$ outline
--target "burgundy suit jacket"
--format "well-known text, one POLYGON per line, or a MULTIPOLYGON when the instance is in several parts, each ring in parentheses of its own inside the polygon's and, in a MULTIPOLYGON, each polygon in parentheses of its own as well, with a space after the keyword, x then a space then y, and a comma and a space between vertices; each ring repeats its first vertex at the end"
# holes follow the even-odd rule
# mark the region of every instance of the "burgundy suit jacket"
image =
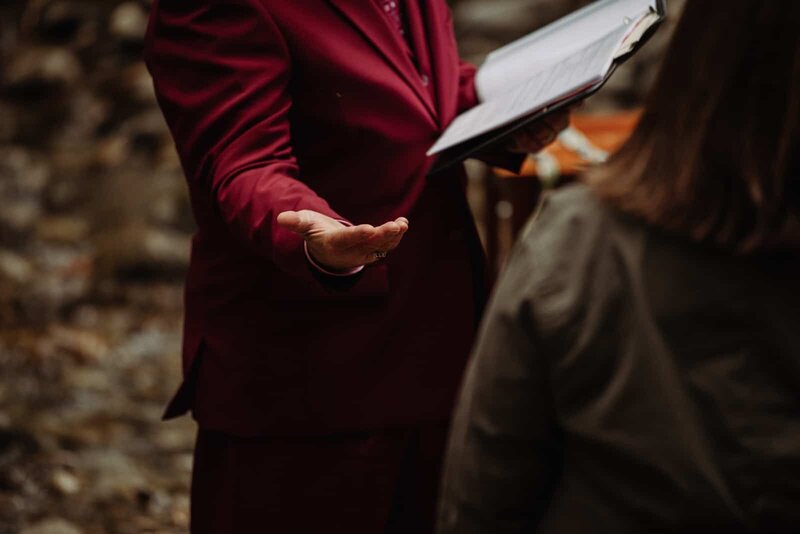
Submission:
POLYGON ((202 427, 240 435, 316 433, 408 425, 448 419, 485 294, 483 256, 465 198, 462 167, 427 178, 432 161, 424 153, 458 112, 475 105, 474 68, 460 62, 445 0, 415 0, 419 17, 410 17, 412 37, 427 39, 432 73, 419 73, 398 33, 372 0, 155 0, 147 39, 146 58, 160 103, 176 143, 187 179, 198 230, 194 238, 185 296, 184 384, 168 410, 168 417, 191 410, 202 427), (284 210, 315 210, 335 218, 377 225, 404 215, 411 220, 402 244, 385 262, 344 280, 322 275, 308 264, 300 237, 277 226, 275 217, 284 210), (430 77, 436 91, 428 91, 422 76, 430 77))

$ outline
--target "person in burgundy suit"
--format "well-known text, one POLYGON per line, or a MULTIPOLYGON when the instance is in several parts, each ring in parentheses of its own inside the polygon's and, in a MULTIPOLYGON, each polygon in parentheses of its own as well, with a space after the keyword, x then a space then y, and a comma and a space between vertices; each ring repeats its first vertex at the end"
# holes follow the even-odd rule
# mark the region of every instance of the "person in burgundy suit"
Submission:
MULTIPOLYGON (((222 533, 406 532, 420 534, 432 531, 440 462, 451 410, 487 292, 481 246, 465 199, 463 167, 428 176, 433 160, 424 154, 455 116, 478 103, 474 83, 475 68, 460 62, 445 0, 154 0, 145 57, 187 177, 198 230, 194 238, 185 296, 184 382, 166 412, 167 419, 191 411, 199 425, 192 489, 192 531, 222 533)), ((565 114, 520 134, 509 149, 485 156, 491 163, 513 169, 523 161, 519 152, 535 151, 552 141, 569 120, 565 114)))

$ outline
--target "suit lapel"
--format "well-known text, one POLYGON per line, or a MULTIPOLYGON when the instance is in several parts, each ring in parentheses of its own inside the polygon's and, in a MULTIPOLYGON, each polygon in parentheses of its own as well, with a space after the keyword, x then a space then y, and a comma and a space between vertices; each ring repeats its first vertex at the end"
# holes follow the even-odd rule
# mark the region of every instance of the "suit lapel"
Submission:
POLYGON ((440 124, 442 128, 446 127, 454 117, 457 106, 459 73, 458 68, 458 57, 453 58, 454 53, 446 11, 447 7, 443 1, 419 0, 407 0, 411 2, 418 1, 426 23, 426 28, 434 75, 436 93, 440 124))
POLYGON ((402 38, 395 29, 391 27, 387 18, 379 9, 373 0, 327 0, 330 4, 355 26, 397 72, 417 95, 431 119, 438 124, 437 115, 434 105, 421 81, 415 66, 404 49, 402 38))

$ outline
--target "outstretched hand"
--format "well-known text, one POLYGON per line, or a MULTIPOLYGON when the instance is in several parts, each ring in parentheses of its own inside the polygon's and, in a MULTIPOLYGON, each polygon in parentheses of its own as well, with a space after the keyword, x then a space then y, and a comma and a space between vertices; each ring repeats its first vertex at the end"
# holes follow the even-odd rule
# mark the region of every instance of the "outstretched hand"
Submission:
POLYGON ((379 261, 383 255, 397 247, 409 226, 408 220, 402 217, 377 227, 366 225, 348 226, 332 218, 320 213, 308 210, 282 212, 276 220, 280 226, 301 235, 305 240, 310 254, 317 262, 326 268, 336 271, 346 271, 379 261))

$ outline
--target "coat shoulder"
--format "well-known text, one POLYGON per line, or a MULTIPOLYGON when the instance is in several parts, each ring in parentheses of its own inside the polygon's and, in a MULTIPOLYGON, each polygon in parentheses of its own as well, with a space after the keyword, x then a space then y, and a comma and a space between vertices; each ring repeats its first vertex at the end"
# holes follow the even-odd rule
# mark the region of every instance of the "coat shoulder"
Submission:
POLYGON ((575 184, 546 195, 537 211, 521 234, 515 254, 536 265, 539 272, 566 273, 579 271, 584 273, 604 255, 610 253, 626 239, 638 234, 641 225, 628 219, 603 201, 587 185, 575 184))
POLYGON ((598 198, 588 186, 575 184, 548 195, 520 237, 508 266, 506 276, 511 282, 505 286, 533 309, 539 327, 546 331, 556 331, 581 322, 591 307, 610 307, 628 288, 637 274, 637 266, 641 259, 645 232, 643 224, 629 220, 598 198))

